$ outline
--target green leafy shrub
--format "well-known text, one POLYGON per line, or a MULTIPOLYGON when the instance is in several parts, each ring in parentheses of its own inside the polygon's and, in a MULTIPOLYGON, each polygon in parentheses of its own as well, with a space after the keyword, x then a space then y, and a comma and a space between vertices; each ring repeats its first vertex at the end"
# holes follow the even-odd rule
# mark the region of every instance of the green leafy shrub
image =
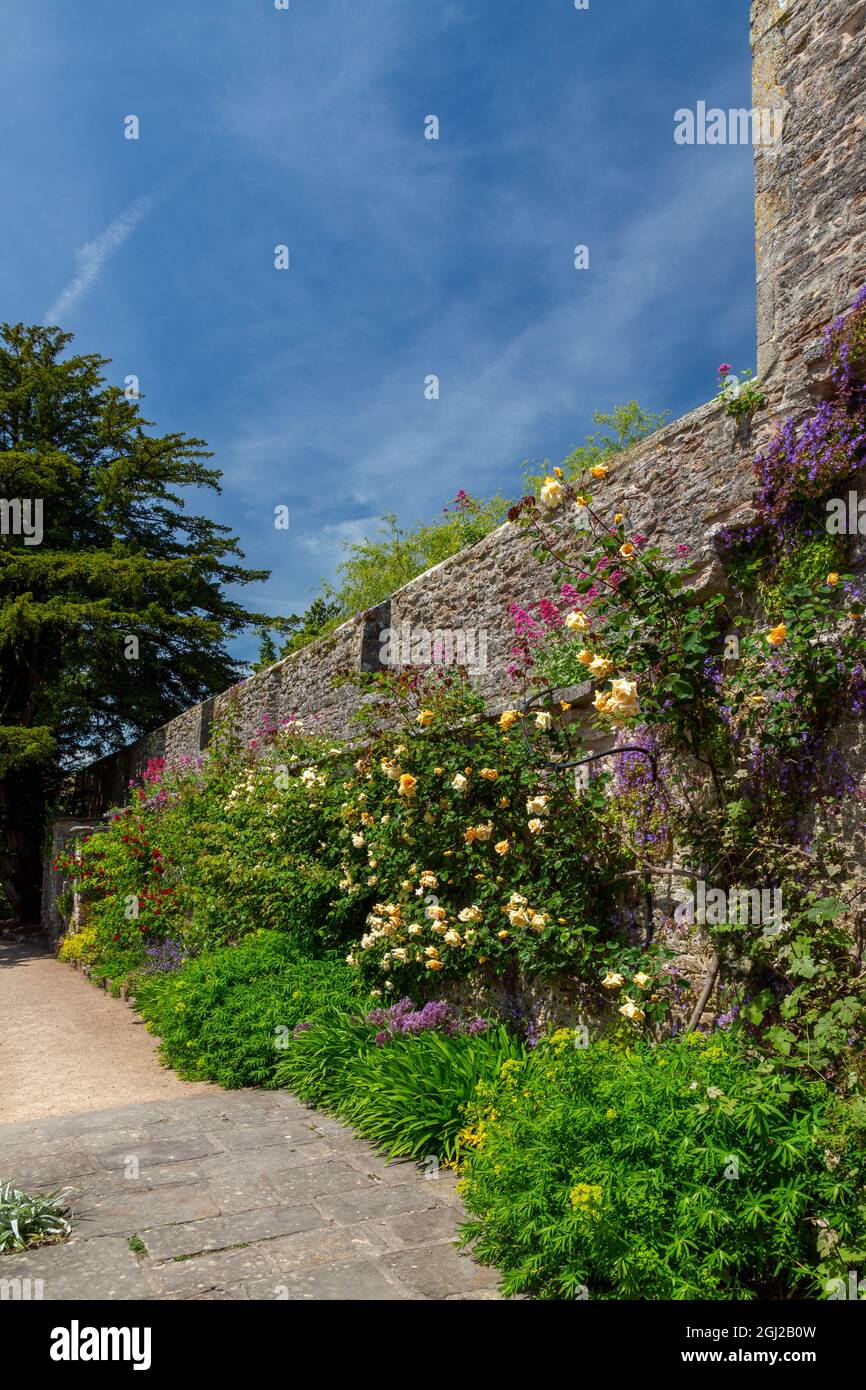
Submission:
POLYGON ((302 1020, 314 1017, 319 1010, 338 1004, 348 1007, 357 1000, 352 974, 341 962, 300 958, 295 944, 284 934, 264 931, 245 938, 237 945, 191 959, 174 974, 139 980, 135 988, 135 1003, 145 1019, 149 1031, 161 1037, 160 1051, 164 1061, 186 1079, 209 1079, 228 1089, 251 1085, 273 1085, 275 1068, 291 1044, 292 1030, 302 1020))
POLYGON ((695 1034, 654 1047, 637 1040, 626 1050, 607 1042, 576 1048, 574 1035, 564 1030, 541 1043, 525 1063, 505 1065, 499 1085, 480 1090, 462 1138, 466 1157, 461 1191, 474 1218, 463 1230, 478 1259, 502 1267, 506 1292, 526 1291, 546 1300, 588 1295, 600 1299, 763 1299, 821 1296, 829 1279, 863 1258, 866 1114, 861 1103, 842 1105, 823 1082, 790 1077, 744 1056, 726 1034, 695 1034))
POLYGON ((524 1046, 499 1025, 477 1034, 449 1034, 433 1030, 388 1039, 371 1024, 335 1011, 316 1019, 309 1028, 299 1032, 276 1073, 276 1079, 308 1102, 330 1109, 392 1157, 419 1158, 434 1154, 442 1162, 454 1162, 465 1108, 480 1081, 495 1079, 504 1061, 524 1056, 524 1046))
POLYGON ((68 1236, 71 1228, 64 1193, 56 1192, 31 1196, 14 1187, 11 1182, 0 1184, 0 1253, 21 1250, 29 1246, 54 1242, 68 1236))

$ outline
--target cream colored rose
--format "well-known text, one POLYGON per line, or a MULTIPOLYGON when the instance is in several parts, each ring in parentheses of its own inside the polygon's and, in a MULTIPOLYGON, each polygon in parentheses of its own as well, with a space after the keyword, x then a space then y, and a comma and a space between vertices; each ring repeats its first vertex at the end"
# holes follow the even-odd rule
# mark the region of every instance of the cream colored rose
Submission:
POLYGON ((540 833, 544 828, 544 822, 538 818, 533 818, 528 821, 528 828, 531 834, 536 835, 540 833))
POLYGON ((544 485, 542 486, 540 494, 541 505, 552 511, 560 505, 563 499, 563 488, 557 479, 548 478, 544 485))
POLYGON ((578 610, 572 610, 565 618, 564 622, 567 629, 574 632, 582 632, 588 630, 591 625, 584 614, 578 610))
POLYGON ((633 981, 640 989, 645 989, 650 985, 652 977, 644 972, 639 972, 633 976, 633 981))
POLYGON ((451 785, 452 789, 459 792, 465 791, 468 785, 467 778, 462 774, 456 774, 452 780, 451 785))
POLYGON ((492 822, 488 822, 474 827, 476 837, 479 841, 486 842, 491 838, 493 831, 493 826, 492 822))
POLYGON ((606 679, 613 669, 613 663, 609 660, 600 656, 595 656, 589 665, 590 674, 595 678, 601 680, 606 679))
POLYGON ((502 713, 499 719, 500 728, 507 732, 520 718, 519 712, 514 710, 507 710, 502 713))
POLYGON ((645 1016, 644 1011, 635 1003, 631 1000, 627 1000, 625 1004, 618 1011, 632 1022, 642 1022, 645 1016))
POLYGON ((552 727, 553 721, 553 717, 551 713, 544 711, 539 711, 536 716, 535 723, 536 727, 544 731, 548 731, 552 727))
POLYGON ((602 987, 613 990, 621 988, 624 983, 624 976, 616 972, 608 971, 602 981, 602 987))
POLYGON ((458 919, 462 922, 480 922, 483 918, 483 912, 478 906, 472 905, 461 910, 458 914, 458 919))
POLYGON ((494 849, 497 854, 503 857, 509 853, 510 849, 510 844, 507 839, 499 842, 494 846, 494 849))
POLYGON ((526 800, 526 807, 528 815, 546 815, 549 799, 548 795, 538 794, 526 800))
POLYGON ((449 945, 453 947, 463 947, 463 941, 458 931, 454 928, 447 930, 444 936, 444 941, 449 945))

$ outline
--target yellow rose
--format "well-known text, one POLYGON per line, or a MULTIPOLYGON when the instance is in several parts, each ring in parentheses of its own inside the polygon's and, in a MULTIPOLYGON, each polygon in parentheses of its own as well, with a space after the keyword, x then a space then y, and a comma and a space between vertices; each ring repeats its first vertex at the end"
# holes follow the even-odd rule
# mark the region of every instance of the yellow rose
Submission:
POLYGON ((652 977, 642 971, 633 976, 633 981, 640 989, 646 989, 651 982, 652 977))
POLYGON ((542 711, 537 713, 535 722, 536 727, 544 731, 548 731, 552 727, 553 717, 549 712, 542 711))
POLYGON ((609 989, 619 989, 624 983, 624 977, 618 973, 608 971, 602 981, 602 987, 609 989))
POLYGON ((416 778, 410 774, 402 774, 399 780, 399 794, 406 797, 410 797, 414 795, 416 790, 417 782, 416 778))
POLYGON ((514 710, 507 710, 502 713, 498 722, 503 731, 508 731, 520 718, 519 712, 514 710))
POLYGON ((622 558, 630 561, 636 557, 636 549, 634 545, 630 543, 627 543, 619 548, 619 553, 622 558))
POLYGON ((534 835, 540 833, 544 827, 544 823, 541 819, 533 818, 528 821, 528 830, 534 835))
POLYGON ((579 663, 589 666, 596 658, 593 653, 585 649, 578 653, 577 659, 579 663))
POLYGON ((461 774, 456 774, 452 780, 451 785, 452 789, 459 792, 465 791, 468 785, 467 778, 461 774))
POLYGON ((451 946, 456 947, 463 947, 463 941, 458 932, 454 928, 447 930, 444 936, 444 941, 451 946))
POLYGON ((590 628, 590 623, 582 612, 575 610, 567 615, 564 621, 566 627, 571 631, 584 631, 590 628))
POLYGON ((588 505, 588 498, 581 494, 578 494, 575 498, 575 504, 580 509, 585 509, 588 505))
POLYGON ((471 844, 478 838, 476 830, 474 827, 469 827, 464 833, 464 840, 467 845, 471 844))
POLYGON ((420 711, 417 717, 417 723, 424 727, 429 726, 434 720, 435 716, 433 711, 424 709, 420 711))
POLYGON ((832 572, 827 575, 826 582, 828 586, 834 587, 838 585, 840 576, 837 572, 832 572))
POLYGON ((442 962, 437 959, 431 958, 426 961, 426 969, 436 971, 440 970, 442 967, 442 962))
POLYGON ((482 768, 480 772, 481 778, 492 782, 498 779, 499 774, 497 770, 490 768, 482 768))
POLYGON ((637 717, 640 713, 640 707, 637 696, 637 682, 621 679, 611 681, 611 711, 617 718, 626 718, 637 717))
POLYGON ((497 933, 498 938, 501 940, 507 940, 510 936, 510 932, 506 928, 497 933))
POLYGON ((614 524, 617 525, 621 524, 624 520, 624 514, 620 513, 616 513, 614 517, 614 524))
POLYGON ((541 488, 540 499, 543 506, 551 510, 555 509, 561 504, 563 495, 563 489, 561 484, 557 479, 549 478, 541 488))
POLYGON ((601 680, 606 679, 613 669, 613 663, 609 660, 600 656, 595 656, 592 660, 589 667, 590 674, 595 678, 601 680))
POLYGON ((503 857, 509 853, 510 847, 510 842, 506 839, 499 842, 494 846, 495 852, 499 855, 503 857))
POLYGON ((770 644, 777 647, 783 644, 787 636, 787 629, 786 624, 782 622, 770 631, 766 636, 766 641, 770 644))
POLYGON ((608 466, 604 465, 596 465, 590 470, 593 477, 597 479, 603 479, 607 477, 609 472, 608 466))
POLYGON ((493 832, 493 821, 474 827, 476 839, 486 843, 491 837, 493 832))
POLYGON ((539 794, 526 800, 526 805, 527 813, 532 816, 547 814, 547 808, 549 797, 544 794, 539 794))

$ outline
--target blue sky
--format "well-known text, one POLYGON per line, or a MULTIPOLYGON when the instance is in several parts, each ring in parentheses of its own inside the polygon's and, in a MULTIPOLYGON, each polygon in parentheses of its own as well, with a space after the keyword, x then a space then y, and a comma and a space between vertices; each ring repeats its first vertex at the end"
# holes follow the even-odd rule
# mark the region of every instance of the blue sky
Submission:
POLYGON ((6 195, 0 225, 0 317, 58 323, 76 334, 76 348, 112 357, 111 379, 139 376, 145 414, 160 427, 206 438, 224 475, 222 497, 200 496, 197 506, 235 528, 250 563, 272 569, 269 583, 241 591, 247 604, 275 614, 303 610, 341 557, 342 542, 369 533, 385 508, 407 523, 433 517, 458 491, 517 494, 523 460, 561 459, 592 427, 591 413, 636 396, 646 408, 682 414, 714 394, 716 364, 755 365, 752 149, 674 145, 674 111, 681 106, 751 106, 747 0, 592 1, 585 12, 562 0, 292 0, 289 11, 275 11, 272 0, 154 0, 135 6, 111 0, 28 0, 3 14, 0 70, 6 195), (590 270, 574 270, 573 247, 589 245, 590 270), (275 245, 290 246, 290 270, 274 270, 275 245), (273 529, 277 504, 291 508, 289 532, 273 529), (124 117, 140 117, 140 140, 124 140, 124 117), (427 374, 441 378, 440 400, 424 399, 427 374), (425 117, 439 117, 440 140, 424 140, 425 117))

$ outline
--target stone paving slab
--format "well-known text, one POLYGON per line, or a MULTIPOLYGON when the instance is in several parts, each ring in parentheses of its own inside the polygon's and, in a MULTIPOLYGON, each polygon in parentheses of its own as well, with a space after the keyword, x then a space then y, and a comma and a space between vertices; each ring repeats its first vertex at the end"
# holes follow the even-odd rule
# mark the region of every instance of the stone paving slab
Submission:
POLYGON ((444 1170, 433 1181, 411 1162, 389 1163, 332 1117, 310 1110, 288 1093, 277 1091, 210 1091, 0 1127, 0 1176, 39 1190, 59 1186, 70 1189, 74 1218, 71 1241, 0 1258, 0 1278, 43 1279, 43 1296, 50 1300, 198 1299, 320 1301, 390 1301, 498 1298, 496 1272, 482 1268, 453 1246, 462 1212, 453 1175, 444 1170), (137 1237, 146 1254, 129 1249, 129 1238, 137 1237))

